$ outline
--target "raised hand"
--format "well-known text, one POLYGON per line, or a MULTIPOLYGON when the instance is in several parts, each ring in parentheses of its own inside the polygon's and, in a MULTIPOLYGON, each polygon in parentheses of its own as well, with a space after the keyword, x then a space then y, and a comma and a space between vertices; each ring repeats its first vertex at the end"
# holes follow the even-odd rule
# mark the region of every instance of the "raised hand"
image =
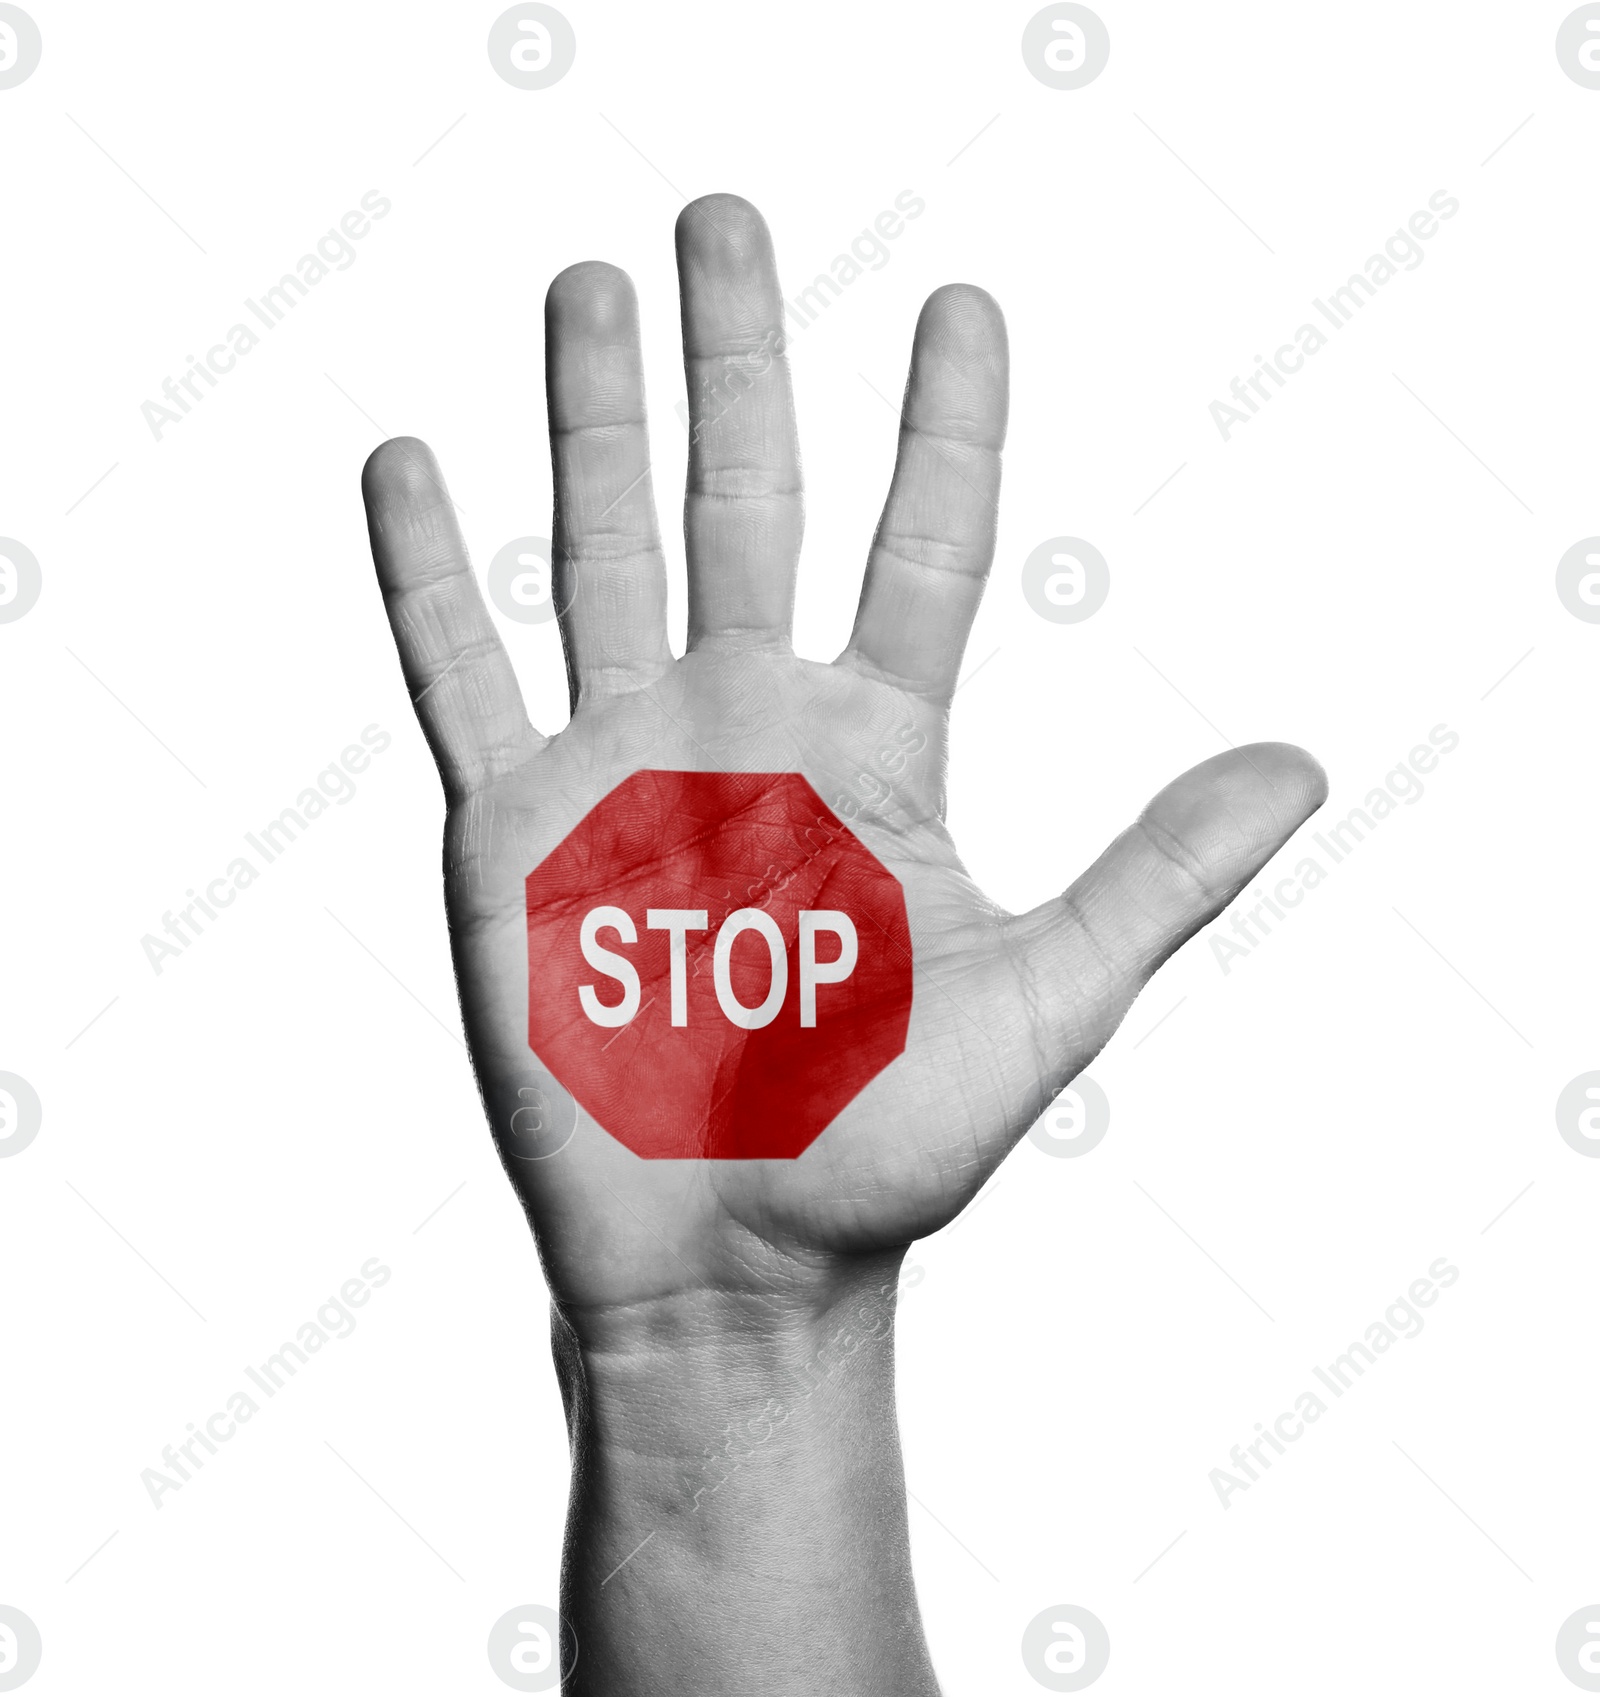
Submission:
MULTIPOLYGON (((745 201, 714 195, 688 206, 676 228, 692 436, 685 517, 689 578, 688 651, 675 658, 666 637, 666 575, 650 482, 636 304, 627 276, 600 262, 572 267, 553 282, 546 305, 549 414, 555 477, 554 584, 571 686, 571 722, 550 738, 528 724, 510 663, 483 605, 441 473, 421 442, 400 438, 377 449, 363 475, 373 550, 405 677, 447 790, 446 892, 465 1025, 492 1126, 535 1228, 557 1311, 558 1352, 582 1456, 625 1447, 642 1470, 579 1467, 566 1608, 581 1648, 575 1691, 743 1691, 760 1633, 805 1634, 806 1581, 786 1600, 744 1580, 732 1615, 750 1641, 699 1640, 685 1622, 704 1563, 746 1559, 797 1539, 809 1562, 871 1563, 801 1674, 835 1691, 930 1691, 914 1618, 892 1600, 908 1582, 893 1528, 903 1521, 886 1376, 852 1367, 799 1401, 788 1376, 854 1312, 884 1355, 897 1259, 909 1242, 951 1221, 1051 1099, 1103 1046, 1154 969, 1230 900, 1325 797, 1322 771, 1297 748, 1261 743, 1213 758, 1174 780, 1061 896, 1022 916, 1003 913, 974 886, 944 825, 946 727, 961 656, 992 556, 1007 400, 1007 344, 1000 310, 981 289, 950 285, 928 299, 916 328, 895 468, 848 647, 830 664, 796 657, 789 637, 802 527, 800 473, 777 279, 767 227, 745 201), (625 999, 626 980, 539 954, 577 936, 577 908, 528 912, 528 879, 604 798, 637 774, 800 774, 825 805, 820 836, 794 832, 758 865, 727 846, 765 801, 759 787, 636 781, 582 902, 632 914, 636 940, 613 928, 590 938, 633 962, 653 1043, 605 1026, 604 1080, 560 1148, 529 1147, 527 1104, 570 1124, 557 1060, 530 1047, 530 997, 560 992, 541 1029, 589 1019, 571 986, 587 982, 603 1019, 625 999), (834 1045, 893 1020, 873 986, 910 980, 904 1050, 876 1071, 797 1157, 749 1157, 811 1098, 763 1069, 810 1036, 834 1045), (786 950, 788 1047, 720 1020, 712 982, 717 932, 731 912, 768 909, 786 950), (899 882, 910 942, 901 973, 873 971, 903 945, 870 918, 857 927, 854 985, 826 976, 846 949, 838 929, 801 944, 797 910, 848 911, 838 857, 852 836, 899 882), (853 1421, 872 1469, 843 1494, 759 1500, 730 1524, 724 1510, 780 1454, 807 1455, 853 1421), (644 897, 684 857, 709 881, 703 929, 680 930, 685 1024, 672 1026, 669 931, 646 929, 644 897), (613 1611, 623 1598, 696 1642, 690 1667, 643 1663, 613 1611), (749 1459, 711 1483, 704 1456, 729 1420, 771 1403, 749 1459), (675 1144, 649 1130, 667 1069, 676 1088, 703 1077, 705 1103, 675 1144), (802 952, 818 964, 814 1029, 800 1025, 802 952), (817 1553, 817 1528, 835 1525, 847 1549, 817 1553), (863 1535, 850 1489, 878 1510, 863 1535), (652 1544, 609 1580, 637 1536, 652 1544)), ((733 956, 742 1005, 759 1002, 773 966, 756 921, 733 956)), ((764 1667, 763 1692, 790 1689, 764 1667)))

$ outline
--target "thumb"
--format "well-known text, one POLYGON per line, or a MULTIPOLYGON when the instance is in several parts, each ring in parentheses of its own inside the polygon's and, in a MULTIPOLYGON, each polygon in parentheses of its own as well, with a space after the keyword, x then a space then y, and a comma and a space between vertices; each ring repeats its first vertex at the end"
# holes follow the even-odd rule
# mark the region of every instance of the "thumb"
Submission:
POLYGON ((1229 751, 1197 765, 1166 786, 1063 895, 1013 920, 1016 950, 1030 983, 1035 1014, 1035 1043, 1052 1076, 1041 1081, 1054 1092, 1096 1055, 1118 1026, 1138 992, 1167 957, 1224 909, 1328 795, 1325 773, 1307 752, 1286 743, 1258 743, 1229 751))

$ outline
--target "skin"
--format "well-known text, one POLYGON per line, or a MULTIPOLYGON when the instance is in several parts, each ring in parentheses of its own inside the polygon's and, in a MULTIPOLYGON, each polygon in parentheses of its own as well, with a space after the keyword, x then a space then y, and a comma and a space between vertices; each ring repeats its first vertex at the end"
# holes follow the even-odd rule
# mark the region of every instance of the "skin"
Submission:
POLYGON ((510 663, 481 599, 440 470, 422 442, 397 438, 375 451, 362 477, 375 561, 407 683, 446 787, 446 901, 465 1024, 488 1115, 534 1229, 552 1298, 554 1350, 572 1438, 573 1478, 563 1584, 568 1692, 610 1697, 814 1692, 920 1697, 938 1691, 916 1611, 893 1396, 893 1308, 905 1247, 953 1220, 1059 1090, 1096 1055, 1160 962, 1228 903, 1326 796, 1324 775, 1308 754, 1282 743, 1233 749, 1177 777, 1061 896, 1022 916, 1003 913, 971 881, 943 824, 948 707, 993 550, 1007 394, 1007 338, 999 308, 983 290, 955 284, 931 295, 917 323, 894 472, 848 647, 831 665, 796 657, 789 638, 802 526, 800 473, 776 271, 766 225, 748 202, 718 194, 689 205, 676 229, 692 431, 685 518, 689 579, 688 652, 674 657, 666 638, 666 574, 649 475, 636 298, 624 273, 592 261, 558 275, 547 296, 547 385, 555 485, 554 580, 571 686, 571 723, 551 738, 529 726, 510 663), (550 1159, 518 1160, 505 1135, 530 1072, 524 878, 616 784, 639 768, 802 772, 824 798, 872 792, 851 828, 902 883, 915 949, 914 1002, 906 1048, 795 1161, 642 1161, 588 1118, 550 1159), (908 726, 922 747, 897 762, 908 726))

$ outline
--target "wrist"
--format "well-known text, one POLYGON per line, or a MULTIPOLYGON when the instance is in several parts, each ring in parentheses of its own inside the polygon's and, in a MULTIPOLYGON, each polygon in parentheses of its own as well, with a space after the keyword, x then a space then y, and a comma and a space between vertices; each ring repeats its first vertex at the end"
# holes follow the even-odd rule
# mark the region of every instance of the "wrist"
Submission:
POLYGON ((834 1279, 826 1297, 797 1304, 763 1296, 676 1298, 583 1327, 584 1341, 558 1318, 557 1355, 572 1436, 573 1486, 563 1605, 585 1651, 574 1692, 669 1692, 662 1669, 618 1661, 646 1628, 686 1648, 695 1693, 746 1692, 758 1667, 763 1693, 812 1691, 924 1694, 934 1692, 911 1582, 903 1475, 894 1405, 893 1324, 899 1254, 834 1279), (784 1646, 792 1668, 771 1667, 773 1646, 784 1646))
POLYGON ((583 1342, 557 1322, 557 1351, 577 1475, 613 1520, 621 1516, 680 1547, 684 1556, 714 1564, 762 1526, 775 1537, 792 1511, 821 1512, 858 1470, 862 1457, 892 1451, 894 1477, 900 1477, 894 1402, 894 1271, 875 1268, 845 1280, 823 1297, 798 1302, 747 1293, 708 1292, 639 1306, 601 1326, 585 1325, 583 1342))
POLYGON ((729 1418, 776 1399, 786 1407, 808 1405, 836 1380, 865 1385, 886 1373, 884 1388, 892 1394, 893 1334, 900 1252, 836 1272, 806 1289, 702 1290, 556 1317, 554 1334, 557 1365, 567 1397, 574 1436, 628 1448, 646 1434, 669 1443, 679 1425, 699 1431, 704 1411, 727 1410, 729 1418))

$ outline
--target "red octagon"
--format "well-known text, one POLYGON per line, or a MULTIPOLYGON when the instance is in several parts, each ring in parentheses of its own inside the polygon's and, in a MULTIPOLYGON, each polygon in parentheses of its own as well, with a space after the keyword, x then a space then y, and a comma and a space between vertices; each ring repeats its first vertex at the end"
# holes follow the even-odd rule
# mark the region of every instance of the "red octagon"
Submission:
POLYGON ((643 771, 613 789, 526 879, 530 1046, 546 1068, 605 1130, 642 1157, 656 1159, 795 1159, 904 1047, 912 1002, 912 951, 902 886, 796 774, 643 771))

